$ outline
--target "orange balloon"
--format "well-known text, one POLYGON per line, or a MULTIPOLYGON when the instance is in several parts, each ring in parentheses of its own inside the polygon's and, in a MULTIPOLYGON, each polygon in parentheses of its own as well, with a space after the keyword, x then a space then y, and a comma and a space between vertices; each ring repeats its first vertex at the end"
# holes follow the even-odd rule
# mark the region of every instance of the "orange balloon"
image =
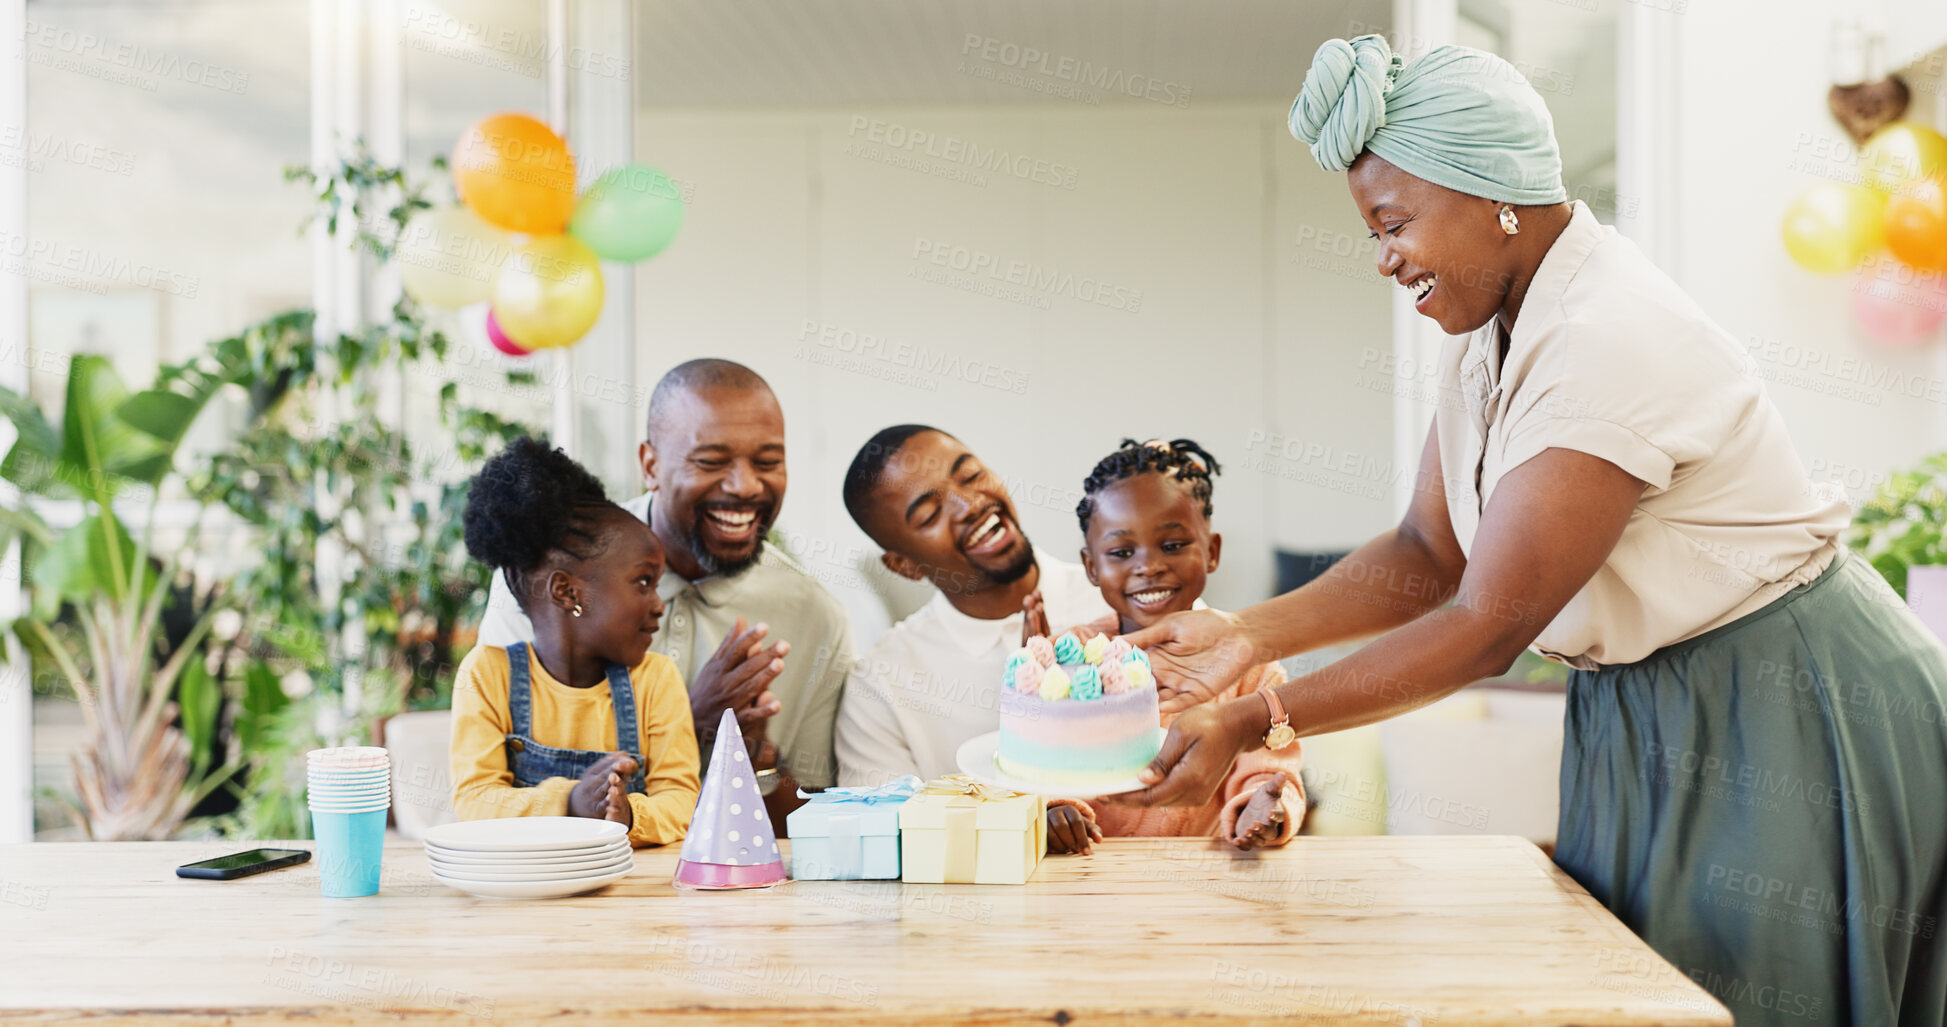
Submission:
POLYGON ((485 221, 508 230, 538 235, 562 233, 572 216, 575 203, 575 163, 564 140, 543 123, 522 113, 502 113, 482 119, 463 133, 451 156, 451 169, 461 201, 485 221))
POLYGON ((1884 217, 1884 233, 1888 247, 1894 256, 1918 270, 1947 270, 1947 181, 1936 176, 1918 180, 1898 192, 1888 201, 1884 217))

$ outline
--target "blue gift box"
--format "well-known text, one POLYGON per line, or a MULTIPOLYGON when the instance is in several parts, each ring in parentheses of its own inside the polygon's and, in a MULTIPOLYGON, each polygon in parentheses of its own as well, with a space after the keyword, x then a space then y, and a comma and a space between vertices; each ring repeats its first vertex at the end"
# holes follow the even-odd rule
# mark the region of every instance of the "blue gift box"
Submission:
POLYGON ((799 793, 808 802, 786 816, 792 856, 791 877, 801 880, 899 879, 900 873, 899 815, 901 807, 924 783, 909 775, 875 788, 834 788, 816 793, 799 793))

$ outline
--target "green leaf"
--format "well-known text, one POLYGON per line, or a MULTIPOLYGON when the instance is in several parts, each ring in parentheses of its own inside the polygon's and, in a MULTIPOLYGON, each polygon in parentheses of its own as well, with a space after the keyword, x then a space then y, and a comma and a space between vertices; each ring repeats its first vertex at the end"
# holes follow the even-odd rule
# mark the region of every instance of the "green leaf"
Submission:
POLYGON ((160 441, 172 451, 187 431, 214 389, 208 393, 195 397, 164 390, 151 390, 136 394, 116 410, 117 416, 127 424, 160 441))
POLYGON ((83 353, 71 359, 58 473, 84 495, 105 507, 128 481, 127 468, 147 465, 162 449, 157 442, 114 414, 129 398, 128 390, 106 358, 83 353))
POLYGON ((56 475, 57 458, 39 453, 18 440, 0 463, 0 477, 15 484, 24 492, 56 498, 71 498, 78 494, 70 484, 56 475))
POLYGON ((185 666, 178 687, 179 725, 191 747, 193 763, 192 779, 200 779, 208 769, 211 739, 214 735, 220 704, 220 690, 202 659, 191 658, 185 666))
POLYGON ((54 588, 40 586, 47 555, 43 552, 38 554, 25 565, 29 581, 34 583, 29 590, 30 604, 28 616, 19 620, 31 620, 44 624, 53 624, 60 614, 62 598, 54 588))
MULTIPOLYGON (((58 600, 83 601, 104 593, 121 598, 130 579, 125 560, 134 558, 136 547, 127 530, 110 511, 89 517, 61 535, 40 559, 36 575, 37 583, 58 600)), ((145 589, 152 587, 155 580, 153 569, 145 569, 142 582, 145 589)))
POLYGON ((52 531, 41 516, 29 508, 12 509, 0 507, 0 554, 4 553, 7 546, 17 537, 23 536, 44 545, 54 541, 52 531))
POLYGON ((126 481, 136 482, 156 487, 169 472, 174 464, 172 454, 164 452, 119 465, 112 470, 115 476, 126 481))
POLYGON ((109 568, 98 566, 93 558, 102 547, 89 545, 94 533, 82 530, 69 530, 42 555, 37 568, 36 582, 44 587, 46 592, 57 600, 67 600, 83 598, 98 593, 110 578, 109 568))
POLYGON ((247 754, 258 754, 266 747, 278 724, 279 715, 289 702, 280 685, 277 675, 269 665, 259 661, 251 661, 244 672, 242 708, 237 718, 237 732, 242 751, 247 754))
POLYGON ((61 444, 60 436, 36 404, 11 389, 0 388, 0 415, 16 428, 17 438, 0 467, 0 475, 26 492, 59 496, 72 493, 53 475, 61 444))

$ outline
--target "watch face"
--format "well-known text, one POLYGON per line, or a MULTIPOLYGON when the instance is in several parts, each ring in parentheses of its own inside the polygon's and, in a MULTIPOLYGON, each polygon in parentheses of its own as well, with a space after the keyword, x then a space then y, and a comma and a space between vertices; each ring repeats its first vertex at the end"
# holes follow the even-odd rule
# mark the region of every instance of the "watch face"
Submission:
POLYGON ((1265 737, 1265 744, 1267 748, 1274 750, 1282 749, 1290 745, 1297 737, 1295 729, 1286 723, 1273 726, 1265 737))

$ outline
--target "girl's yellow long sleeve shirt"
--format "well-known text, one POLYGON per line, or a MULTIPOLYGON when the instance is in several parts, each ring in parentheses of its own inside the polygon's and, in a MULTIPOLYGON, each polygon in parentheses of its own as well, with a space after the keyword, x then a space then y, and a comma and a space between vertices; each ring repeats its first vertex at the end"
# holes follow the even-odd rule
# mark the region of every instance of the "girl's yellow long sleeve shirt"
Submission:
MULTIPOLYGON (((517 786, 508 763, 506 741, 513 728, 509 697, 510 671, 507 649, 479 645, 467 655, 459 666, 453 691, 453 720, 450 754, 455 812, 464 820, 517 816, 566 815, 575 779, 553 776, 532 787, 517 786)), ((673 661, 652 651, 630 670, 646 777, 645 791, 629 794, 634 819, 629 836, 633 846, 665 844, 682 840, 698 799, 700 763, 686 687, 673 661)), ((587 688, 573 688, 552 678, 529 647, 533 741, 547 746, 609 753, 618 747, 613 700, 606 682, 587 688)))

